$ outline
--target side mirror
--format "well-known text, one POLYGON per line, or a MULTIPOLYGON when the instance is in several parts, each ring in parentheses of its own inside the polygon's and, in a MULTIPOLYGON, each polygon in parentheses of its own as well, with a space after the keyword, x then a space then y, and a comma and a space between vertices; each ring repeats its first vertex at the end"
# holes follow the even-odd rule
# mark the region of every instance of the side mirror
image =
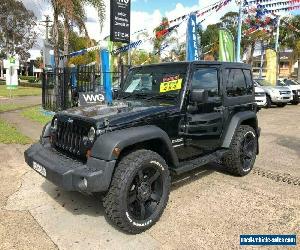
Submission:
POLYGON ((208 91, 203 89, 193 89, 191 92, 190 96, 190 100, 191 102, 202 103, 206 103, 208 99, 208 91))

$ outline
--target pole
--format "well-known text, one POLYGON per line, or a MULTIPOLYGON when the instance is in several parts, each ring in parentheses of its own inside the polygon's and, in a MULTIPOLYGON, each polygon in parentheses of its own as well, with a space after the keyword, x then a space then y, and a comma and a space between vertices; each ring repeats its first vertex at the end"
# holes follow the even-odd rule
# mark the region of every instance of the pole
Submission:
POLYGON ((46 44, 48 44, 49 36, 49 26, 50 20, 49 15, 44 16, 46 17, 46 22, 45 20, 46 26, 46 40, 45 38, 46 44))
POLYGON ((244 1, 245 0, 240 0, 236 2, 239 4, 239 15, 238 19, 237 36, 236 53, 236 62, 241 62, 240 49, 241 51, 241 43, 242 27, 242 14, 243 16, 242 9, 244 1))
POLYGON ((263 61, 264 57, 264 43, 262 39, 261 41, 261 59, 260 66, 259 77, 261 80, 262 77, 263 65, 264 59, 263 61))
POLYGON ((275 45, 275 50, 277 58, 276 61, 276 85, 279 77, 279 40, 280 28, 281 16, 279 16, 277 22, 276 32, 275 45))

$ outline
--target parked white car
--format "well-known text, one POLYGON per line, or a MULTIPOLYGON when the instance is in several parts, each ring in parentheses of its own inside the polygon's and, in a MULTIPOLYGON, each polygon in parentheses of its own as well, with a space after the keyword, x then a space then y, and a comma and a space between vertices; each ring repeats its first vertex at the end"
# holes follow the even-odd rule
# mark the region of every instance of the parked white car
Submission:
POLYGON ((265 92, 261 87, 255 86, 255 102, 257 103, 258 107, 265 107, 267 103, 266 94, 265 92))
POLYGON ((289 79, 285 79, 283 80, 279 80, 277 81, 277 85, 281 86, 285 86, 289 88, 292 92, 293 96, 291 103, 295 105, 298 105, 300 101, 300 85, 297 81, 289 79))
POLYGON ((258 79, 254 80, 255 87, 256 86, 257 86, 263 89, 266 93, 266 97, 267 101, 266 108, 270 108, 273 104, 278 106, 279 107, 283 107, 287 105, 293 98, 292 92, 288 87, 284 86, 274 86, 270 83, 266 81, 263 79, 258 79))

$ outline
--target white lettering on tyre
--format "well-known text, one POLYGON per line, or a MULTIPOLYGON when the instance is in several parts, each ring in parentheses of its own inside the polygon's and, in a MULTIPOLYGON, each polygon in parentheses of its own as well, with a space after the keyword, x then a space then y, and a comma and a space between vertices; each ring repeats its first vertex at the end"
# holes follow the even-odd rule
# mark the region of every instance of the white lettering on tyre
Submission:
POLYGON ((143 223, 138 223, 132 220, 129 215, 127 211, 126 214, 127 219, 128 217, 129 222, 133 224, 135 226, 139 227, 143 227, 147 226, 152 223, 152 220, 149 220, 143 223))
POLYGON ((153 161, 155 160, 149 162, 152 164, 154 164, 160 167, 163 172, 164 170, 164 166, 163 168, 162 164, 157 161, 153 161))
POLYGON ((251 134, 252 134, 255 139, 256 135, 251 131, 247 131, 249 132, 245 133, 244 137, 246 137, 246 135, 250 133, 251 134))

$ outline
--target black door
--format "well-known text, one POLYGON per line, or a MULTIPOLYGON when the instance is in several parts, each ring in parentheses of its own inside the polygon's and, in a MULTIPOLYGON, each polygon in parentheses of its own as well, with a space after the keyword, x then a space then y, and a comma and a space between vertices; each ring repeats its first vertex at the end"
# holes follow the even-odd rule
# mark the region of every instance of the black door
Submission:
POLYGON ((203 89, 208 91, 208 101, 205 103, 193 103, 188 100, 184 131, 185 129, 184 136, 186 153, 185 158, 191 158, 205 154, 220 147, 223 128, 223 114, 224 108, 222 104, 222 92, 220 89, 221 84, 220 69, 218 66, 197 66, 193 71, 193 73, 189 87, 191 92, 194 89, 203 89))

